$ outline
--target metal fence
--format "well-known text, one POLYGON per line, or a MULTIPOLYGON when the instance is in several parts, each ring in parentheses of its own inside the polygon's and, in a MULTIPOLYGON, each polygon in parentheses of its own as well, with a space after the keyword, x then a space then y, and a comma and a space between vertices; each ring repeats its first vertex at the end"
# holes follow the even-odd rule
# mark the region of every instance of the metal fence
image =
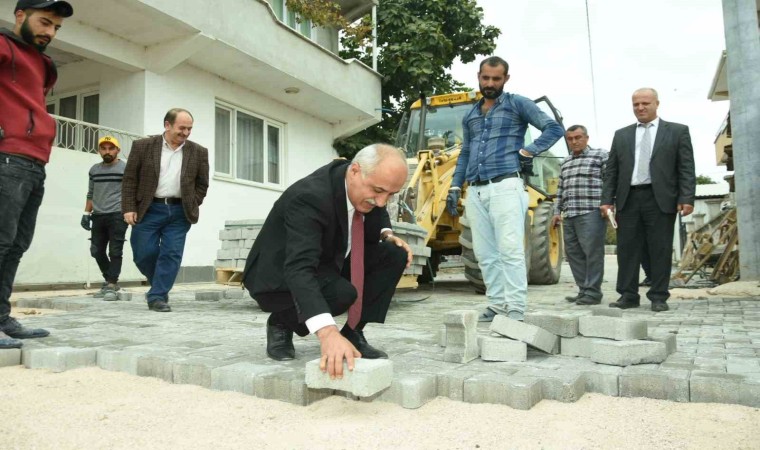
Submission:
POLYGON ((132 133, 91 123, 71 119, 55 115, 51 115, 56 121, 57 134, 54 143, 55 147, 88 153, 98 153, 98 140, 102 137, 111 135, 116 138, 119 142, 121 146, 121 158, 126 160, 134 140, 144 138, 145 136, 132 133))

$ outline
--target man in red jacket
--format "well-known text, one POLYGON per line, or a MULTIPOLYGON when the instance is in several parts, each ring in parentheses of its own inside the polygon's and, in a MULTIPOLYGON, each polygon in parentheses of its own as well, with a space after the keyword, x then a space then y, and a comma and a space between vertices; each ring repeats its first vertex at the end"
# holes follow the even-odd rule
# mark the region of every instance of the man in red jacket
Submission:
POLYGON ((57 74, 53 61, 43 52, 55 36, 65 18, 73 15, 73 8, 68 2, 59 0, 19 0, 15 9, 14 30, 0 29, 0 212, 0 314, 0 348, 18 348, 23 344, 17 339, 44 337, 50 333, 46 330, 26 328, 11 317, 10 297, 17 269, 22 255, 29 247, 33 237, 37 215, 44 193, 45 165, 49 160, 52 145, 56 132, 56 123, 46 110, 45 96, 56 82, 57 74))

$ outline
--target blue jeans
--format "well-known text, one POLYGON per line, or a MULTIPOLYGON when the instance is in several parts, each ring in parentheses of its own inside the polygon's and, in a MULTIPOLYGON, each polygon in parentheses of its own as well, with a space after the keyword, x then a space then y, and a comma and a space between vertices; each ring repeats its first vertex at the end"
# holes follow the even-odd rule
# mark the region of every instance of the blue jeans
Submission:
POLYGON ((138 224, 133 226, 130 241, 132 247, 134 262, 142 274, 147 277, 151 287, 146 296, 148 303, 159 300, 168 301, 168 294, 176 279, 181 264, 186 237, 191 225, 186 219, 182 205, 169 205, 158 203, 152 203, 145 215, 138 224))
POLYGON ((604 271, 604 245, 606 234, 606 222, 597 210, 588 213, 564 219, 564 242, 565 254, 580 294, 596 299, 602 299, 601 287, 604 271))
POLYGON ((478 260, 485 284, 490 305, 507 310, 509 318, 522 319, 525 311, 527 294, 527 274, 524 247, 525 219, 527 214, 529 198, 521 178, 509 178, 500 182, 481 186, 469 186, 466 201, 466 213, 471 227, 474 253, 478 260))
POLYGON ((15 277, 20 260, 23 254, 30 246, 34 233, 38 211, 44 194, 44 183, 46 176, 44 166, 17 156, 0 153, 0 322, 8 317, 11 311, 10 298, 15 277))

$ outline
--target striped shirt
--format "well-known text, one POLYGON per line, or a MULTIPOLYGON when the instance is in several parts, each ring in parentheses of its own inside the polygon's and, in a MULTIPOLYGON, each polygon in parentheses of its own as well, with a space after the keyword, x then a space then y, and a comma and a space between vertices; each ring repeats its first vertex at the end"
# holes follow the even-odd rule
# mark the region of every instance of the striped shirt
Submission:
POLYGON ((587 146, 578 156, 572 155, 565 158, 561 165, 558 189, 553 213, 557 215, 564 211, 566 217, 572 217, 599 211, 603 182, 603 174, 608 156, 608 152, 602 149, 594 149, 587 146))
POLYGON ((118 160, 115 164, 111 165, 100 163, 93 165, 89 172, 89 187, 87 195, 87 199, 92 200, 93 208, 93 214, 121 213, 121 196, 122 180, 126 164, 123 160, 118 160))
POLYGON ((520 171, 518 152, 523 148, 534 156, 547 150, 564 135, 563 127, 545 113, 531 99, 515 94, 503 93, 486 115, 481 114, 482 98, 463 119, 463 142, 452 182, 452 187, 461 187, 465 180, 469 182, 488 180, 492 178, 520 171), (526 130, 529 124, 542 131, 539 138, 526 146, 525 141, 526 130))

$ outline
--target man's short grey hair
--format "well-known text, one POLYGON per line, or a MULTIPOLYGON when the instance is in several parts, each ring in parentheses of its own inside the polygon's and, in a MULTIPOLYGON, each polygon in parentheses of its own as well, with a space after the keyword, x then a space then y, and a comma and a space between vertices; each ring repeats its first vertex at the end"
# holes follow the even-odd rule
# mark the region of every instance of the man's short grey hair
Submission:
POLYGON ((406 167, 407 163, 404 154, 396 147, 389 144, 381 143, 375 143, 367 146, 360 150, 353 158, 352 163, 357 163, 360 167, 363 178, 373 173, 379 163, 387 157, 398 158, 406 167))
POLYGON ((573 125, 569 127, 568 127, 566 131, 569 132, 575 131, 579 129, 582 131, 585 136, 588 136, 587 128, 585 126, 577 124, 578 125, 573 125))
POLYGON ((638 93, 649 92, 651 92, 656 100, 659 100, 658 92, 653 88, 647 87, 643 87, 634 91, 634 95, 638 93))

